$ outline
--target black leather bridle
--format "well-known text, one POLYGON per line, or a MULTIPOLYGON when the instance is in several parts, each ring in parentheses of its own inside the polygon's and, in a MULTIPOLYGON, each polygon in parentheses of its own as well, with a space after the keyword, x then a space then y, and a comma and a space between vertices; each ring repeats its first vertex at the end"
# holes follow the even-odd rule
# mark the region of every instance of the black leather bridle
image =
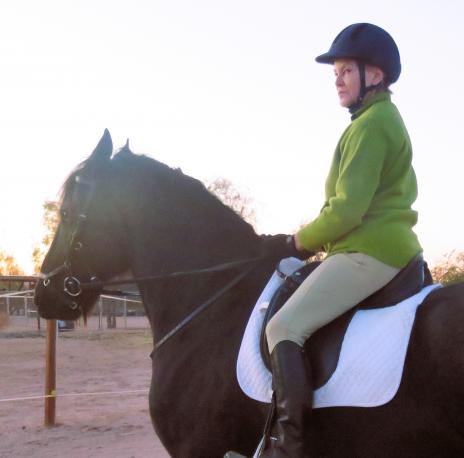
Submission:
MULTIPOLYGON (((63 273, 65 274, 63 284, 63 288, 61 292, 68 296, 72 300, 67 302, 68 307, 73 311, 78 309, 79 305, 73 299, 79 297, 83 291, 82 282, 77 276, 73 274, 72 267, 72 254, 79 251, 84 247, 83 243, 79 240, 84 226, 87 220, 87 211, 90 203, 93 198, 95 190, 95 183, 84 180, 76 174, 75 183, 88 189, 88 193, 81 211, 78 214, 76 226, 72 233, 63 264, 49 272, 40 275, 44 287, 50 287, 51 279, 63 273)), ((89 275, 90 281, 98 281, 97 277, 93 275, 89 275)))
POLYGON ((76 175, 75 180, 76 184, 87 187, 89 191, 81 211, 78 216, 76 226, 71 236, 64 263, 51 271, 40 275, 44 287, 50 287, 51 279, 61 274, 65 273, 62 292, 68 297, 67 305, 73 312, 81 307, 75 300, 86 290, 95 290, 111 285, 136 283, 138 284, 200 274, 222 272, 240 267, 247 266, 245 270, 241 272, 221 289, 200 305, 161 339, 157 343, 152 354, 158 350, 164 343, 188 324, 194 318, 234 287, 256 267, 256 266, 267 257, 262 256, 219 264, 210 267, 192 270, 175 272, 161 275, 155 275, 114 280, 100 281, 96 275, 92 275, 89 270, 86 275, 91 280, 86 282, 81 280, 77 275, 73 274, 72 263, 72 254, 81 250, 84 246, 80 238, 87 219, 87 211, 94 194, 96 186, 93 182, 86 181, 76 175))

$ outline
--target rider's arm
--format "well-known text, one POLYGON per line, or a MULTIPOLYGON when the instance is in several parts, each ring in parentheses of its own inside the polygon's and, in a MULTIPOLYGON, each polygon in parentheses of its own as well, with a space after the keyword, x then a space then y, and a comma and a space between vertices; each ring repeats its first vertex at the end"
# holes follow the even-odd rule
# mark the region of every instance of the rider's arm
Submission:
POLYGON ((316 250, 326 244, 337 240, 357 227, 361 225, 380 183, 388 147, 384 132, 372 122, 363 122, 356 126, 352 124, 342 137, 337 148, 326 184, 326 204, 317 218, 300 230, 297 234, 298 244, 308 250, 316 250))

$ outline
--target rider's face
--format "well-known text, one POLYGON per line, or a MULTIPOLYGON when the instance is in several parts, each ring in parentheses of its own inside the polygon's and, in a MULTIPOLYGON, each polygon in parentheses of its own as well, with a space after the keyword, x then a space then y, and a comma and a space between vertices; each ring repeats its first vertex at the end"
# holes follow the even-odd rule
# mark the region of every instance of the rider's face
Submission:
MULTIPOLYGON (((334 66, 335 82, 341 106, 348 107, 357 102, 360 92, 360 77, 358 64, 355 60, 349 59, 339 59, 334 62, 334 66)), ((366 87, 379 84, 384 78, 384 74, 380 68, 367 64, 365 66, 365 79, 366 87)))
POLYGON ((335 82, 341 106, 345 107, 349 107, 357 101, 360 91, 360 78, 358 66, 356 60, 346 59, 342 59, 334 61, 334 66, 335 82))

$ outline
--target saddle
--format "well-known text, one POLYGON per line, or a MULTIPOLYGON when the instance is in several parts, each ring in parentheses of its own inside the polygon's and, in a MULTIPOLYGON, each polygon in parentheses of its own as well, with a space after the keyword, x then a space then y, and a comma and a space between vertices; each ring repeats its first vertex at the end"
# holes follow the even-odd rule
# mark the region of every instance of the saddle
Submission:
MULTIPOLYGON (((344 336, 348 326, 354 314, 358 310, 373 309, 396 305, 400 302, 417 293, 424 287, 432 284, 433 280, 427 264, 419 254, 409 262, 388 284, 365 299, 359 304, 323 327, 313 334, 306 342, 304 348, 312 369, 314 390, 320 387, 327 382, 336 369, 344 336)), ((266 367, 270 370, 270 357, 265 330, 268 322, 290 297, 301 284, 314 270, 321 262, 319 261, 307 264, 290 276, 286 276, 284 282, 274 294, 270 302, 265 315, 261 332, 260 343, 261 356, 266 367)))

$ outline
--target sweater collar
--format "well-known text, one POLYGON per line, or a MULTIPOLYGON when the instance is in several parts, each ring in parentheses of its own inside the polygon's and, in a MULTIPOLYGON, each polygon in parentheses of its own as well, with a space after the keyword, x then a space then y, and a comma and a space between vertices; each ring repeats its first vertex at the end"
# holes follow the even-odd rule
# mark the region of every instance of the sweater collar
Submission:
POLYGON ((359 109, 358 109, 352 114, 351 119, 352 121, 357 118, 364 112, 374 104, 378 102, 385 101, 391 101, 391 97, 389 92, 385 91, 382 92, 378 93, 377 93, 367 97, 359 109))

